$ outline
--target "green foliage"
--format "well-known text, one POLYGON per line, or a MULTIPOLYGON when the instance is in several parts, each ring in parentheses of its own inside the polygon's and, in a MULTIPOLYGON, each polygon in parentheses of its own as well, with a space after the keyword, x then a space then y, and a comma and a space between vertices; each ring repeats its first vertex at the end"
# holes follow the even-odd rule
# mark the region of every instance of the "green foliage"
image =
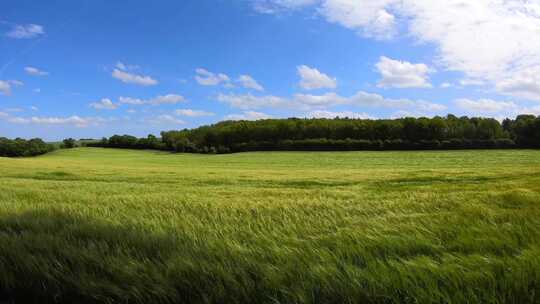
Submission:
POLYGON ((62 148, 67 149, 75 148, 76 146, 76 140, 72 138, 66 138, 68 139, 64 139, 62 143, 62 148))
POLYGON ((37 138, 26 140, 19 138, 12 140, 6 138, 0 137, 0 157, 25 157, 41 155, 50 152, 54 150, 54 146, 46 143, 42 139, 37 138))
POLYGON ((255 121, 226 121, 214 125, 188 130, 162 132, 162 140, 169 149, 182 152, 203 152, 213 146, 218 153, 266 150, 412 150, 447 149, 524 148, 540 147, 540 117, 528 116, 520 116, 515 120, 505 120, 502 126, 496 119, 486 118, 472 118, 449 115, 447 117, 421 118, 406 118, 391 120, 366 120, 341 118, 329 119, 274 119, 255 121))
POLYGON ((518 144, 525 147, 529 147, 540 148, 540 116, 536 117, 532 115, 519 115, 515 121, 505 121, 506 128, 510 130, 514 136, 518 144))
POLYGON ((521 135, 516 135, 515 128, 511 127, 505 129, 497 120, 488 118, 472 118, 449 115, 447 117, 423 118, 407 118, 391 120, 368 120, 340 118, 330 119, 272 119, 256 121, 227 121, 190 130, 161 132, 162 141, 168 149, 179 152, 193 152, 206 153, 211 150, 220 153, 255 151, 310 151, 393 150, 475 149, 498 148, 517 148, 514 139, 521 139, 521 135))
POLYGON ((103 137, 102 140, 98 142, 90 142, 86 143, 86 146, 91 147, 105 147, 110 148, 133 149, 144 149, 165 150, 166 148, 165 144, 161 142, 158 138, 153 135, 148 135, 147 138, 137 138, 133 136, 127 135, 114 135, 108 139, 103 137))
POLYGON ((139 139, 128 135, 116 135, 95 143, 88 144, 88 146, 98 147, 165 150, 180 152, 214 154, 222 154, 234 152, 259 151, 348 151, 371 150, 428 150, 451 149, 486 149, 531 148, 540 147, 540 117, 523 115, 514 120, 505 120, 502 125, 497 120, 489 118, 473 118, 448 115, 447 117, 421 118, 406 118, 390 120, 368 120, 343 118, 327 119, 271 119, 255 121, 225 121, 213 125, 175 131, 161 132, 161 142, 153 136, 139 139))
POLYGON ((431 151, 411 152, 266 152, 219 155, 174 154, 150 151, 78 148, 58 151, 38 158, 22 159, 0 158, 0 302, 13 303, 369 303, 539 303, 540 293, 540 150, 431 151))

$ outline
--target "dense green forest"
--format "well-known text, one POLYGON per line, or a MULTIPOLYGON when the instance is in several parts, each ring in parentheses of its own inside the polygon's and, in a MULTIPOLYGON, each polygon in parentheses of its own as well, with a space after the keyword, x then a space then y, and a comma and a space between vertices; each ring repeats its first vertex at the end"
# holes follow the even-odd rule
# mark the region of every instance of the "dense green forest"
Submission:
MULTIPOLYGON (((201 153, 227 153, 251 151, 340 151, 367 150, 418 150, 443 149, 535 148, 540 148, 540 118, 532 115, 520 115, 514 120, 506 119, 501 123, 493 118, 472 118, 449 115, 445 117, 423 118, 410 118, 371 120, 341 118, 329 119, 271 119, 255 121, 225 121, 215 124, 192 129, 177 130, 161 132, 161 138, 151 135, 145 138, 139 138, 128 135, 117 135, 97 141, 86 142, 82 144, 92 147, 139 149, 151 149, 180 152, 201 153)), ((54 150, 56 146, 46 143, 39 138, 29 140, 0 138, 0 156, 15 157, 40 155, 54 150)), ((61 147, 68 148, 76 146, 76 141, 72 139, 65 139, 61 147)))
POLYGON ((0 137, 0 157, 16 157, 35 156, 47 153, 55 149, 53 145, 45 143, 42 139, 36 138, 28 140, 17 138, 12 140, 6 138, 0 137))
POLYGON ((499 148, 540 148, 540 118, 532 115, 520 115, 515 120, 507 119, 501 123, 493 118, 472 118, 449 115, 445 117, 423 118, 408 118, 377 120, 350 119, 346 118, 324 119, 271 119, 255 121, 226 121, 200 128, 161 132, 161 140, 151 134, 146 138, 138 138, 127 135, 116 135, 111 138, 88 144, 87 146, 141 149, 154 149, 198 153, 225 153, 249 151, 288 150, 308 151, 353 150, 413 150, 436 149, 476 149, 499 148))

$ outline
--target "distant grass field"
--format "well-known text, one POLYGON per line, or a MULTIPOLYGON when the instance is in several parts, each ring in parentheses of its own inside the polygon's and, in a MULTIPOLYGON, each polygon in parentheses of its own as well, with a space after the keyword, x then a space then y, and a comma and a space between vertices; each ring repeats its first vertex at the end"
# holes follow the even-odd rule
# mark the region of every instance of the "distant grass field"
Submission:
POLYGON ((540 303, 540 151, 368 152, 288 153, 252 153, 225 155, 193 155, 156 152, 82 148, 58 151, 38 158, 14 159, 0 158, 0 302, 123 303, 540 303))

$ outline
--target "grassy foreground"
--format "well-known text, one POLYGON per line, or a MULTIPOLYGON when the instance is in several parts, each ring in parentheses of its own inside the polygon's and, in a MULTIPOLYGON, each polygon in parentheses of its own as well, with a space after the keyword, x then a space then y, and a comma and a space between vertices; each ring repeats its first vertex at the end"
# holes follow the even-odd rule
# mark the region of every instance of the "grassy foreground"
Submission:
POLYGON ((0 158, 0 301, 82 303, 485 303, 540 303, 540 151, 367 152, 293 153, 253 153, 210 156, 86 148, 60 151, 42 157, 23 159, 0 158))

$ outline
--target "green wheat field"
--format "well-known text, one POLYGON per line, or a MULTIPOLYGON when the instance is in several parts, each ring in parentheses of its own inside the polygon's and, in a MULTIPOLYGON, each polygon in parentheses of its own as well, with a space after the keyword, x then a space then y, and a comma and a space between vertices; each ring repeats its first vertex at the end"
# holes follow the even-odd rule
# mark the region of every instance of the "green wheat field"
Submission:
POLYGON ((0 158, 0 302, 123 303, 540 303, 540 151, 529 150, 493 151, 253 153, 222 155, 173 154, 161 152, 81 148, 57 151, 41 157, 18 159, 0 158))

